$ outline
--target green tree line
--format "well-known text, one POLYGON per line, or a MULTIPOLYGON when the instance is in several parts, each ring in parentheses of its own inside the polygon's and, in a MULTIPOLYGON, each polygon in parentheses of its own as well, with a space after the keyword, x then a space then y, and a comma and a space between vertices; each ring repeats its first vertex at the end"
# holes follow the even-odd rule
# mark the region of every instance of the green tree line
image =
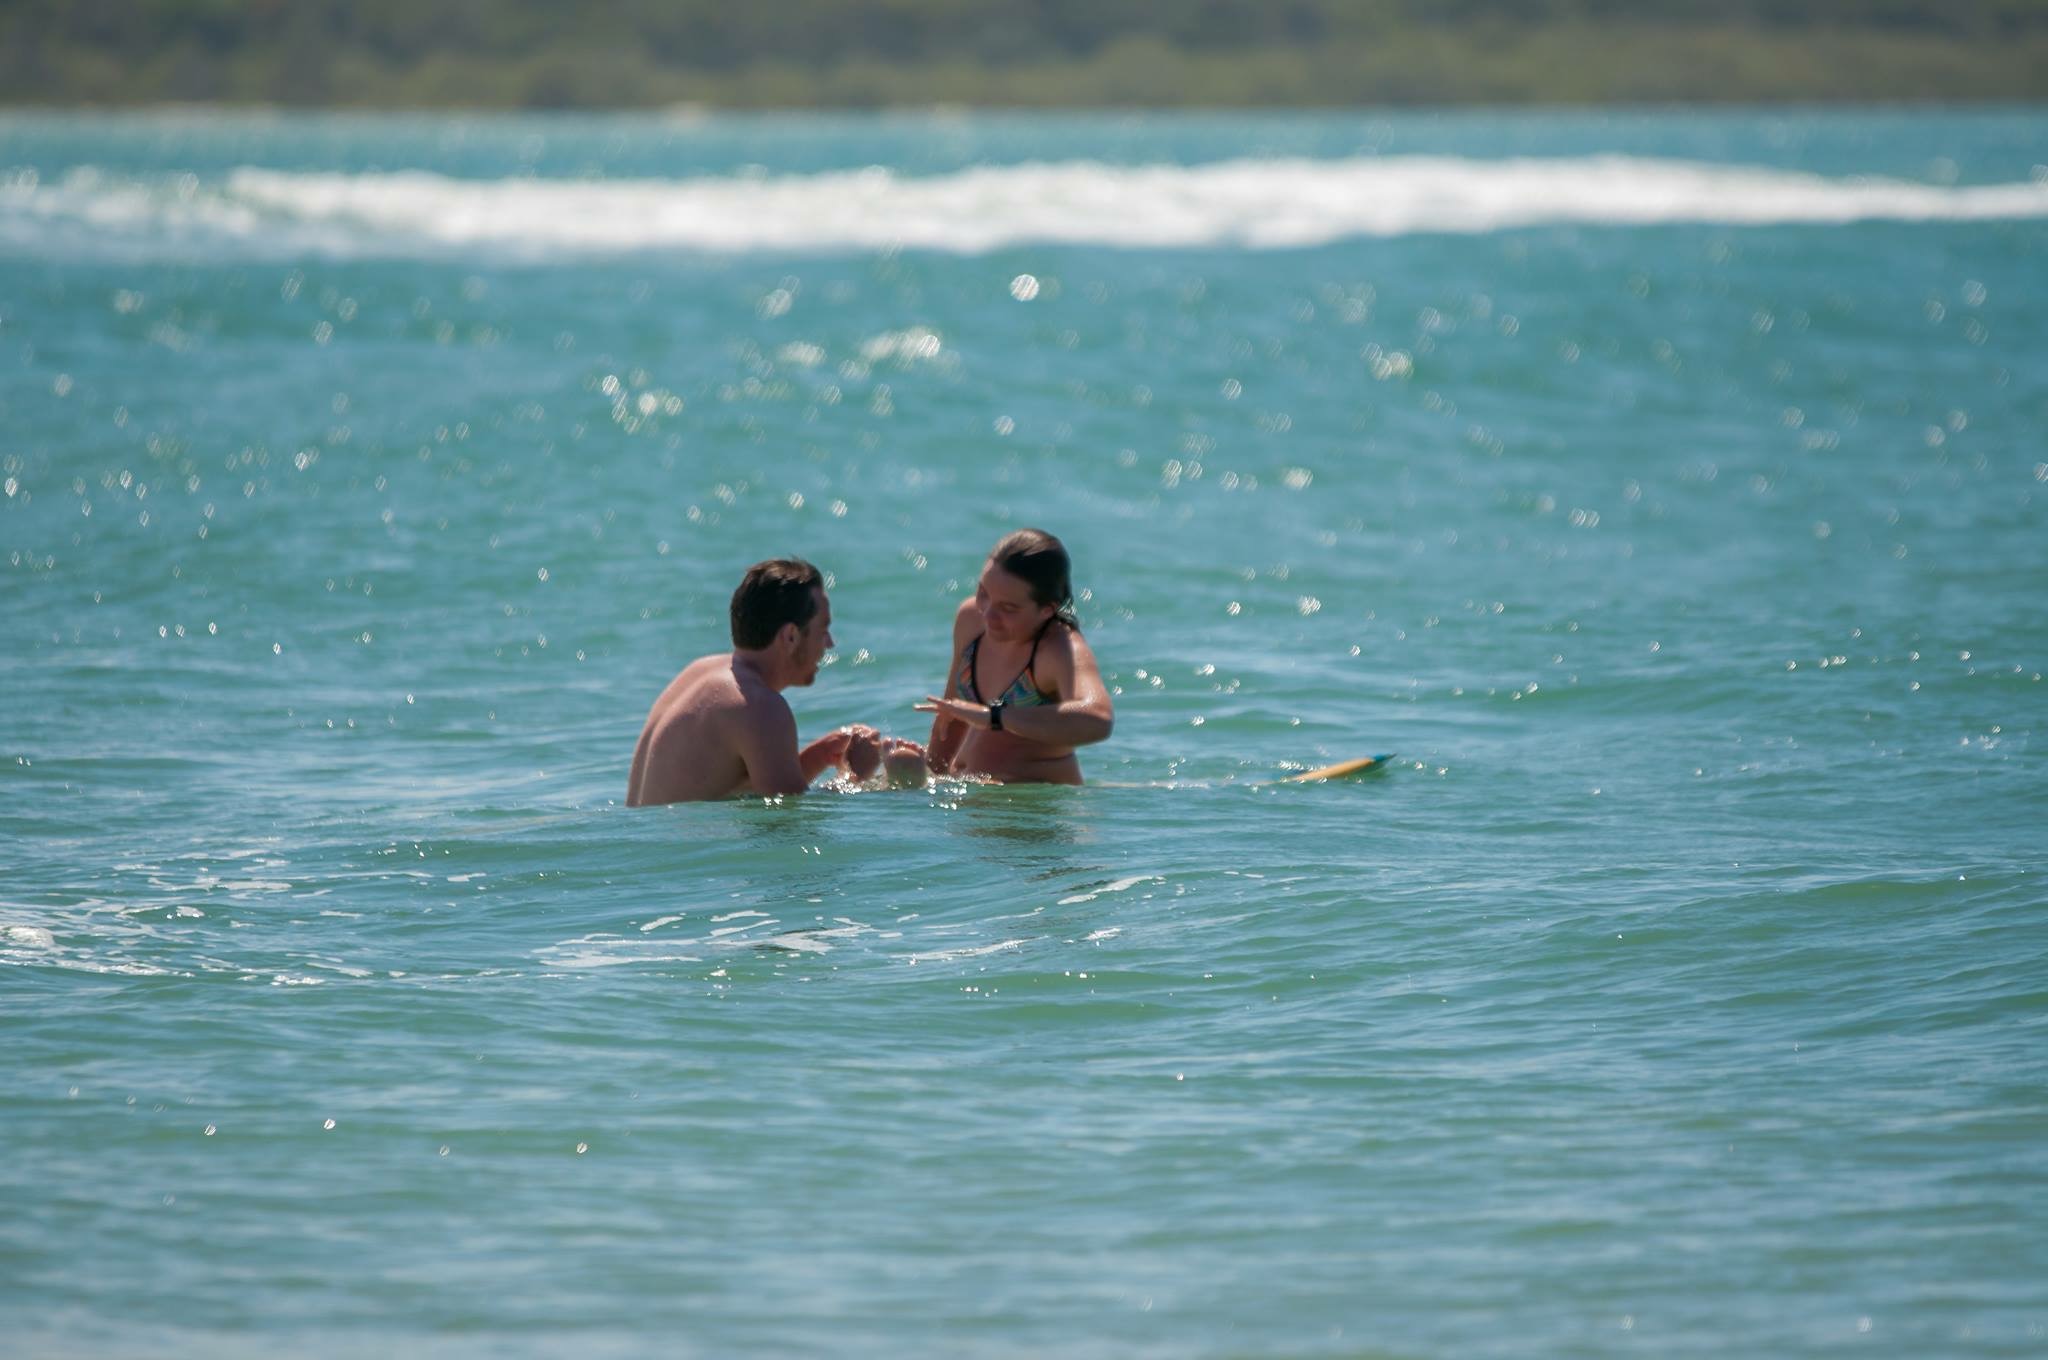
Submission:
POLYGON ((736 107, 856 107, 941 103, 994 106, 1274 106, 1486 102, 2038 99, 2048 92, 2048 0, 1239 0, 480 0, 0 0, 0 100, 17 104, 138 104, 187 101, 305 106, 644 107, 687 102, 736 107))

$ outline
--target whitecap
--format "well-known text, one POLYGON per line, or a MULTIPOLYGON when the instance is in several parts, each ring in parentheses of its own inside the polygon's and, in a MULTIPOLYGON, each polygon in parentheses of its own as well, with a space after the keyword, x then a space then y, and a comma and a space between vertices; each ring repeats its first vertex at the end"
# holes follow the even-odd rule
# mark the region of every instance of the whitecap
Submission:
POLYGON ((980 946, 970 946, 953 949, 917 953, 909 956, 909 962, 915 963, 969 959, 1023 948, 1029 941, 1017 938, 980 946))
POLYGON ((1115 880, 1092 890, 1059 899, 1057 905, 1071 905, 1091 901, 1103 895, 1123 892, 1140 884, 1166 882, 1162 876, 1148 874, 1141 874, 1115 880))
POLYGON ((2014 219, 2048 217, 2048 182, 1946 185, 1868 176, 1825 176, 1782 168, 1613 155, 1491 159, 1429 156, 1242 159, 1194 165, 1118 165, 1089 161, 997 165, 921 177, 882 170, 674 179, 466 179, 422 171, 348 173, 239 168, 213 179, 76 169, 51 180, 21 175, 0 182, 0 252, 141 257, 455 257, 481 252, 527 260, 651 251, 746 252, 866 252, 907 248, 976 255, 1032 244, 1082 244, 1144 248, 1296 249, 1354 237, 1493 232, 1549 224, 1604 226, 1695 223, 1741 226, 2014 219))

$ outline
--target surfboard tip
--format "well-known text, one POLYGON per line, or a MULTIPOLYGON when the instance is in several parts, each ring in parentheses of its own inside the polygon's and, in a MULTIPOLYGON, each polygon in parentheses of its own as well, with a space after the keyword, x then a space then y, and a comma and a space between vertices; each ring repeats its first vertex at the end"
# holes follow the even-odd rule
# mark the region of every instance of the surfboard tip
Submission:
POLYGON ((1386 762, 1392 759, 1392 753, 1383 753, 1341 762, 1286 776, 1281 782, 1301 783, 1325 781, 1368 772, 1383 767, 1386 762))

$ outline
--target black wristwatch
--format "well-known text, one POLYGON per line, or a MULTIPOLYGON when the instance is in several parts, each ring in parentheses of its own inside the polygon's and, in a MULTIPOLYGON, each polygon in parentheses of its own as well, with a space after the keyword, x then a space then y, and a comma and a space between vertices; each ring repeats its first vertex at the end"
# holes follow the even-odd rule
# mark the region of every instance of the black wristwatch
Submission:
POLYGON ((1002 712, 1005 705, 1004 701, 1000 699, 988 706, 990 730, 995 731, 1003 731, 1002 712))

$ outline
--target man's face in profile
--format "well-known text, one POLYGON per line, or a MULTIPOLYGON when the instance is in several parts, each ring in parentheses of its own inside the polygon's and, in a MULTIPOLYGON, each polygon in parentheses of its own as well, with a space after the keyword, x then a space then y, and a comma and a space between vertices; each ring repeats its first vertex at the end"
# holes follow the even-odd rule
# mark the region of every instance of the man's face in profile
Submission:
POLYGON ((835 644, 830 631, 831 610, 828 596, 821 587, 814 587, 816 609, 811 618, 800 628, 796 656, 799 678, 794 682, 799 685, 810 685, 815 681, 823 657, 835 644))

